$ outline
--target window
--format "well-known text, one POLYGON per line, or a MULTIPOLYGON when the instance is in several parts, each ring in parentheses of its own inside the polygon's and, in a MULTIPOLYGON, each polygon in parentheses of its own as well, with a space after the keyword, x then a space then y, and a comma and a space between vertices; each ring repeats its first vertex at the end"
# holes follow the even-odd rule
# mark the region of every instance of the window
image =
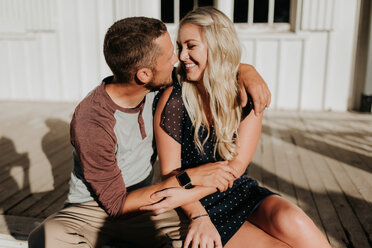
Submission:
POLYGON ((258 23, 264 23, 268 24, 279 23, 289 23, 290 9, 290 0, 234 0, 234 10, 233 19, 235 23, 247 23, 251 24, 258 23))
POLYGON ((178 23, 180 19, 181 19, 190 11, 197 7, 208 6, 215 6, 214 0, 161 0, 161 20, 166 23, 178 23))
MULTIPOLYGON (((161 20, 166 23, 170 24, 175 23, 177 24, 188 12, 197 7, 202 6, 213 6, 218 7, 222 2, 224 7, 226 6, 225 1, 229 1, 227 5, 231 2, 231 9, 226 11, 225 13, 230 13, 232 19, 234 23, 255 24, 268 24, 266 28, 262 29, 262 25, 254 26, 252 30, 256 27, 260 26, 260 30, 268 30, 273 28, 277 30, 288 30, 290 21, 290 12, 291 2, 297 3, 293 0, 161 0, 161 20)), ((222 9, 220 10, 224 11, 226 10, 222 9)))

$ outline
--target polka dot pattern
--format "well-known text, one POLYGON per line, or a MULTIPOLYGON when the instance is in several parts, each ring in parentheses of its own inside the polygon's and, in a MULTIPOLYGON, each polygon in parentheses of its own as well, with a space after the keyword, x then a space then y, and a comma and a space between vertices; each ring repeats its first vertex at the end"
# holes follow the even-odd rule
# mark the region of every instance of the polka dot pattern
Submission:
MULTIPOLYGON (((256 181, 244 175, 235 181, 233 187, 224 192, 217 192, 201 199, 200 201, 207 211, 213 223, 216 227, 221 237, 224 246, 228 241, 238 230, 241 226, 260 204, 262 200, 273 193, 267 189, 259 186, 256 181)), ((181 161, 183 169, 191 168, 203 164, 216 161, 221 160, 218 155, 214 156, 214 150, 215 138, 213 128, 211 128, 211 134, 203 146, 204 150, 203 155, 199 153, 193 139, 194 131, 191 121, 183 104, 182 97, 181 88, 178 83, 173 83, 174 87, 169 99, 163 111, 162 122, 163 129, 172 137, 181 144, 181 161)), ((243 110, 242 118, 248 115, 253 107, 252 101, 251 100, 243 110)), ((198 134, 202 142, 207 136, 207 130, 201 127, 198 134)), ((160 99, 160 94, 156 97, 160 99)))

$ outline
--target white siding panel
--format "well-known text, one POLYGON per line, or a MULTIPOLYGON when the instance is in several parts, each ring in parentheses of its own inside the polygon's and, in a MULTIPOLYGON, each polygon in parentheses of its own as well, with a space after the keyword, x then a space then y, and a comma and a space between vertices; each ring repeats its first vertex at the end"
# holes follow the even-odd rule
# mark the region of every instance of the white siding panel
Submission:
POLYGON ((254 65, 256 64, 255 59, 255 55, 256 51, 255 46, 256 42, 251 40, 247 40, 242 42, 241 43, 242 55, 241 59, 242 63, 246 63, 249 64, 254 65))
POLYGON ((0 32, 8 32, 12 33, 17 32, 24 32, 27 30, 33 31, 50 30, 54 29, 53 15, 55 6, 55 0, 1 0, 0 3, 0 17, 1 23, 3 23, 0 27, 0 32))
POLYGON ((302 3, 302 4, 301 27, 302 30, 306 30, 309 29, 310 25, 310 12, 311 8, 310 1, 306 0, 304 0, 302 3))
POLYGON ((310 12, 309 16, 310 20, 309 21, 310 25, 310 29, 314 30, 315 29, 316 29, 318 18, 319 9, 320 3, 319 1, 325 1, 323 0, 311 0, 310 8, 307 10, 310 12))
POLYGON ((116 0, 115 2, 114 0, 115 6, 116 20, 119 20, 127 17, 134 16, 144 16, 156 18, 160 18, 160 0, 116 0))
POLYGON ((278 40, 257 40, 256 53, 257 51, 256 58, 256 67, 259 72, 267 83, 272 93, 272 107, 276 107, 278 93, 278 78, 277 74, 278 66, 278 56, 280 55, 278 52, 278 40))
POLYGON ((102 0, 98 0, 97 3, 97 11, 96 15, 98 27, 97 35, 98 43, 98 55, 99 71, 98 75, 99 79, 100 80, 107 76, 111 74, 111 72, 106 63, 104 58, 103 49, 104 37, 109 27, 114 23, 113 8, 113 3, 112 1, 102 0))
POLYGON ((142 0, 140 1, 141 5, 141 11, 140 15, 146 16, 149 17, 156 18, 160 19, 161 15, 161 8, 160 10, 161 3, 160 5, 161 1, 159 0, 142 0))
MULTIPOLYGON (((325 30, 329 30, 333 29, 333 25, 334 21, 335 13, 333 15, 331 14, 325 14, 324 26, 325 30)), ((329 1, 325 1, 325 5, 326 13, 332 13, 332 11, 334 7, 334 0, 327 0, 329 1)))
POLYGON ((61 98, 67 100, 75 100, 80 98, 81 92, 81 63, 80 58, 81 48, 79 42, 82 34, 79 33, 79 23, 78 14, 84 14, 82 13, 78 13, 77 5, 77 1, 71 0, 58 0, 58 30, 61 62, 61 77, 62 81, 61 98))
POLYGON ((115 5, 116 16, 116 20, 119 20, 128 17, 133 16, 137 16, 141 15, 141 0, 140 1, 136 0, 117 0, 113 2, 117 5, 115 5))
POLYGON ((299 109, 299 92, 301 85, 302 57, 302 42, 297 40, 286 40, 282 42, 279 61, 280 69, 277 97, 276 104, 277 102, 277 108, 284 109, 299 109))
POLYGON ((307 40, 305 40, 304 60, 303 83, 302 83, 300 108, 304 110, 321 110, 323 106, 323 89, 325 81, 326 60, 327 50, 327 33, 319 32, 309 36, 307 40))
POLYGON ((15 40, 10 43, 9 47, 11 60, 10 63, 11 71, 13 75, 12 79, 12 93, 11 95, 12 99, 28 99, 27 84, 27 66, 28 66, 27 62, 24 58, 25 52, 25 41, 21 40, 15 40))
POLYGON ((81 71, 80 73, 81 77, 81 94, 86 95, 92 88, 98 84, 100 79, 98 78, 99 72, 100 67, 98 62, 100 49, 97 36, 98 32, 97 13, 97 4, 90 4, 91 0, 80 0, 78 3, 79 14, 80 13, 78 22, 79 34, 84 34, 79 36, 79 43, 80 51, 79 51, 81 71))
POLYGON ((302 11, 301 30, 309 30, 320 31, 333 30, 334 7, 333 9, 334 0, 303 0, 302 7, 302 11))
POLYGON ((352 81, 352 74, 354 63, 353 64, 354 59, 353 54, 354 52, 355 30, 356 25, 357 1, 335 1, 335 8, 338 13, 336 21, 337 21, 337 28, 330 35, 329 61, 326 85, 325 100, 325 109, 328 109, 338 111, 346 111, 347 107, 348 99, 351 93, 350 88, 352 81))
MULTIPOLYGON (((41 56, 42 52, 42 47, 38 39, 28 40, 27 43, 25 57, 27 65, 28 72, 27 73, 28 81, 27 79, 28 95, 28 99, 32 100, 36 100, 44 98, 44 80, 42 71, 44 66, 42 62, 41 56)), ((57 77, 54 75, 53 79, 57 77)))
POLYGON ((12 82, 11 75, 10 71, 12 70, 10 60, 10 55, 9 50, 10 52, 9 45, 9 41, 0 40, 0 56, 2 61, 6 61, 6 63, 1 63, 0 70, 0 99, 10 99, 12 95, 12 82))
POLYGON ((219 0, 217 1, 217 5, 216 7, 224 13, 231 19, 229 20, 233 20, 234 5, 234 1, 219 0))
POLYGON ((39 39, 40 49, 40 53, 37 57, 41 62, 43 70, 42 71, 44 95, 45 99, 53 101, 58 101, 65 100, 62 90, 66 82, 62 81, 65 77, 62 76, 60 54, 58 43, 58 36, 54 33, 47 33, 45 34, 40 34, 39 39))

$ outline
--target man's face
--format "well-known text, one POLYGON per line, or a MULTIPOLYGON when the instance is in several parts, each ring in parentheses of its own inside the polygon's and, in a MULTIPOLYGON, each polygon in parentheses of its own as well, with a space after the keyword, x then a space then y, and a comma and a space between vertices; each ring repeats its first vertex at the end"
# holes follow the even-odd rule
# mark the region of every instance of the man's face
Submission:
POLYGON ((150 89, 158 89, 164 86, 168 86, 168 85, 172 84, 172 73, 175 63, 179 60, 174 52, 174 48, 168 32, 166 33, 162 35, 155 40, 160 49, 160 54, 156 61, 156 66, 154 71, 154 75, 151 83, 147 84, 146 87, 150 89))

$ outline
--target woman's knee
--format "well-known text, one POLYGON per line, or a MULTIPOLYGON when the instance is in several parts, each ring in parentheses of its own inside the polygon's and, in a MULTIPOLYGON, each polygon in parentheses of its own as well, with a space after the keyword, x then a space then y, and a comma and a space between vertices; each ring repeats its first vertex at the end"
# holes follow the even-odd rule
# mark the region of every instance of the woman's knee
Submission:
POLYGON ((301 234, 302 232, 306 233, 306 230, 312 226, 312 221, 301 209, 294 205, 290 203, 286 203, 277 207, 272 213, 271 219, 273 224, 274 228, 276 228, 278 232, 282 233, 297 234, 301 234))

